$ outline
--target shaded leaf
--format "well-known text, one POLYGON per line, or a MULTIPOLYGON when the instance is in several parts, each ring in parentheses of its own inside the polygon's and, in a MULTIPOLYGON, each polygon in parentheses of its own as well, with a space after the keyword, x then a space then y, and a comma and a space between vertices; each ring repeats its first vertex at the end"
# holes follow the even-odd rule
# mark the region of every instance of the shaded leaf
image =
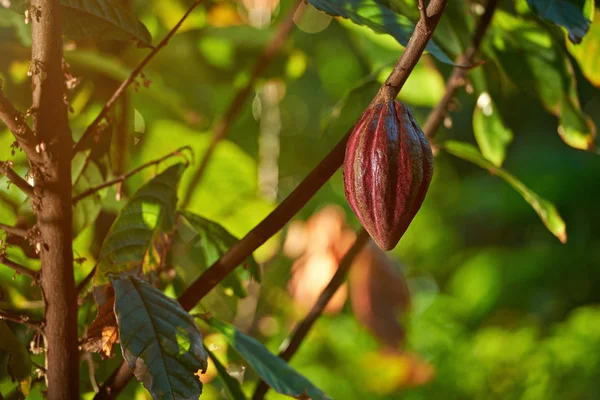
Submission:
POLYGON ((479 96, 473 115, 473 126, 474 134, 482 154, 486 159, 490 161, 496 166, 501 166, 506 156, 506 149, 514 137, 512 131, 505 126, 501 117, 493 101, 488 93, 484 92, 479 96))
MULTIPOLYGON (((147 28, 117 0, 60 0, 62 8, 62 29, 63 33, 75 40, 91 39, 95 41, 112 40, 127 40, 134 39, 148 47, 152 46, 151 42, 152 38, 147 28)), ((11 0, 11 10, 24 14, 31 3, 27 0, 11 0)))
POLYGON ((240 386, 240 382, 231 376, 227 371, 225 367, 218 359, 213 353, 206 349, 208 355, 216 368, 219 375, 225 384, 226 389, 229 394, 231 399, 236 400, 245 400, 246 398, 240 386))
POLYGON ((113 288, 108 285, 107 292, 107 298, 99 308, 95 319, 88 330, 86 340, 83 345, 84 350, 91 352, 100 353, 103 359, 112 357, 113 353, 113 346, 119 340, 118 331, 118 326, 114 311, 115 297, 113 288))
POLYGON ((568 32, 568 38, 573 43, 580 43, 582 39, 586 34, 590 26, 590 20, 587 19, 584 14, 585 0, 527 0, 531 10, 541 18, 560 26, 564 27, 568 32))
POLYGON ((495 166, 494 164, 484 158, 478 150, 472 144, 455 141, 445 141, 442 148, 449 153, 486 169, 491 173, 499 176, 512 186, 534 209, 550 232, 556 236, 562 243, 566 243, 567 239, 566 226, 554 205, 532 191, 511 174, 504 170, 495 166))
POLYGON ((597 87, 600 87, 600 68, 597 67, 600 65, 600 38, 600 11, 596 11, 594 21, 591 25, 590 29, 587 34, 579 44, 575 45, 569 42, 567 44, 567 48, 576 60, 579 65, 584 76, 593 84, 597 87))
POLYGON ((94 280, 94 286, 98 286, 107 282, 109 273, 139 272, 147 253, 151 248, 157 231, 165 233, 170 231, 174 226, 177 197, 177 186, 185 165, 180 163, 168 168, 139 189, 120 212, 110 229, 104 241, 100 251, 98 268, 94 280))
POLYGON ((298 373, 282 359, 273 354, 261 343, 255 339, 244 334, 231 325, 210 317, 207 322, 225 336, 228 341, 235 349, 249 364, 262 379, 273 389, 279 393, 298 398, 307 395, 313 400, 328 399, 326 395, 303 376, 298 373))
POLYGON ((20 342, 16 336, 10 329, 4 320, 0 320, 0 349, 8 353, 9 353, 8 366, 8 372, 12 379, 17 381, 20 383, 20 387, 24 395, 28 395, 32 380, 31 375, 31 368, 32 364, 30 355, 25 346, 20 342))
MULTIPOLYGON (((402 15, 396 13, 382 4, 374 0, 345 0, 341 1, 329 0, 309 0, 310 4, 316 8, 332 16, 346 18, 359 25, 367 26, 376 32, 389 34, 393 36, 402 46, 406 46, 414 30, 415 26, 410 20, 402 15)), ((427 44, 426 50, 439 60, 448 64, 453 64, 452 60, 432 41, 427 44)))
POLYGON ((202 335, 191 316, 186 312, 176 300, 170 298, 143 280, 130 276, 120 278, 111 276, 111 282, 115 291, 115 312, 119 326, 123 357, 134 371, 135 376, 151 393, 155 399, 198 399, 202 391, 202 384, 196 374, 205 371, 207 363, 207 355, 202 343, 202 335))
MULTIPOLYGON (((103 183, 105 179, 97 164, 88 157, 83 151, 74 156, 71 166, 72 170, 73 198, 90 188, 103 183)), ((102 205, 102 200, 108 189, 104 189, 84 198, 76 203, 73 208, 73 236, 75 236, 85 228, 94 222, 100 213, 102 205)))

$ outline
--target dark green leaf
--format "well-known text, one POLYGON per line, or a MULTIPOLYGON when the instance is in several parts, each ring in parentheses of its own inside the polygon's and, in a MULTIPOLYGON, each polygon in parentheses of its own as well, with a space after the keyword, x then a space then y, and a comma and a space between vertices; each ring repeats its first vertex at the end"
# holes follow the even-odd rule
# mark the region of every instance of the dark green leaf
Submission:
POLYGON ((497 167, 492 163, 484 158, 478 150, 472 144, 455 141, 445 141, 442 148, 449 153, 486 169, 491 173, 499 176, 512 186, 533 208, 537 213, 548 230, 558 238, 563 243, 567 241, 566 225, 553 204, 533 192, 515 177, 506 171, 497 167))
POLYGON ((473 120, 473 126, 474 134, 482 154, 485 158, 493 163, 497 167, 501 166, 506 156, 506 149, 513 137, 512 131, 505 126, 492 99, 488 93, 484 92, 479 97, 474 111, 473 120))
POLYGON ((231 399, 236 400, 246 400, 246 397, 243 392, 240 385, 239 381, 232 377, 227 371, 225 367, 218 359, 213 353, 206 349, 206 351, 216 368, 219 375, 225 384, 226 389, 229 394, 231 399))
POLYGON ((326 395, 303 376, 301 375, 282 359, 273 354, 262 344, 255 339, 244 334, 237 330, 234 326, 212 318, 207 320, 207 322, 225 336, 228 341, 266 383, 273 389, 282 394, 294 397, 298 397, 302 395, 308 395, 312 400, 329 399, 326 395))
MULTIPOLYGON (((391 34, 402 46, 406 46, 414 30, 415 26, 409 19, 396 13, 382 4, 374 0, 345 0, 341 1, 329 0, 309 0, 310 4, 316 8, 332 16, 346 18, 357 24, 366 26, 379 33, 391 34)), ((425 49, 439 60, 448 64, 453 64, 452 60, 431 40, 425 49)))
POLYGON ((196 374, 207 369, 207 354, 202 343, 202 335, 191 316, 185 311, 177 301, 168 297, 159 290, 139 278, 129 276, 127 277, 111 277, 111 282, 115 291, 115 313, 119 327, 120 341, 124 359, 134 371, 135 376, 151 393, 155 399, 174 400, 198 399, 202 391, 202 383, 196 374))
POLYGON ((184 169, 184 164, 179 163, 168 168, 138 190, 118 215, 103 243, 100 253, 98 267, 95 278, 95 287, 106 283, 109 273, 121 273, 140 269, 157 231, 168 233, 174 226, 177 197, 177 186, 184 169))
MULTIPOLYGON (((62 22, 63 33, 75 40, 91 39, 95 41, 112 40, 127 40, 134 39, 146 46, 151 47, 151 36, 146 27, 117 0, 60 0, 62 8, 62 22)), ((11 10, 24 14, 31 3, 27 0, 11 0, 11 10)), ((31 18, 35 18, 34 11, 30 11, 31 18)))
POLYGON ((541 18, 567 29, 569 40, 574 43, 580 43, 582 39, 588 31, 590 24, 590 20, 586 18, 584 14, 585 0, 527 0, 531 10, 541 18))
POLYGON ((0 350, 4 351, 10 354, 8 364, 8 372, 12 379, 14 379, 20 382, 20 387, 26 397, 27 396, 31 383, 31 368, 32 364, 30 355, 26 348, 18 339, 8 326, 5 321, 0 320, 0 350))

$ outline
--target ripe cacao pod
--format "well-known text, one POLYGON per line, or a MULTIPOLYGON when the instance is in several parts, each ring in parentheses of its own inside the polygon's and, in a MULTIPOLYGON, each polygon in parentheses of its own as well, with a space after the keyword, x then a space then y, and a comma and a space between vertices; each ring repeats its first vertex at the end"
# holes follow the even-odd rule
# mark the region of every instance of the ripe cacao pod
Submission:
POLYGON ((408 107, 396 101, 389 101, 369 106, 355 126, 349 138, 346 149, 343 172, 346 197, 352 209, 363 226, 381 249, 388 251, 394 248, 420 208, 424 199, 433 174, 433 155, 428 142, 408 107))

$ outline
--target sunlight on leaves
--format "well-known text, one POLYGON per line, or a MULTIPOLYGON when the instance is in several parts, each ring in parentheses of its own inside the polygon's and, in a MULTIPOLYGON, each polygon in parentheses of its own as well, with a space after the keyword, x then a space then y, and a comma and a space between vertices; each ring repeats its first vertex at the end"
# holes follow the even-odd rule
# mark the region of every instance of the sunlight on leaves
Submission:
POLYGON ((497 167, 501 166, 506 156, 506 149, 514 137, 512 131, 505 126, 492 99, 488 93, 484 92, 479 97, 473 115, 473 128, 474 134, 482 154, 485 158, 493 163, 497 167))

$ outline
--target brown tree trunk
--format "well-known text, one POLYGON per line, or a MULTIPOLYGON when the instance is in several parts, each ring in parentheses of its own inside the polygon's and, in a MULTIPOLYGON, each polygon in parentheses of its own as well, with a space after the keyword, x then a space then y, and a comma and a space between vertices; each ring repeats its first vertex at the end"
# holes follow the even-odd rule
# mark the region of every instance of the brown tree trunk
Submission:
POLYGON ((29 13, 32 24, 32 57, 31 68, 33 87, 33 101, 34 131, 39 144, 35 147, 39 155, 33 163, 32 171, 34 176, 37 196, 32 199, 32 205, 38 216, 38 226, 41 233, 41 261, 42 267, 41 284, 45 300, 46 338, 47 349, 46 358, 48 399, 77 399, 79 395, 77 322, 77 305, 73 271, 71 189, 71 156, 73 144, 68 123, 66 99, 66 90, 62 68, 62 41, 60 21, 60 0, 32 0, 29 13))

